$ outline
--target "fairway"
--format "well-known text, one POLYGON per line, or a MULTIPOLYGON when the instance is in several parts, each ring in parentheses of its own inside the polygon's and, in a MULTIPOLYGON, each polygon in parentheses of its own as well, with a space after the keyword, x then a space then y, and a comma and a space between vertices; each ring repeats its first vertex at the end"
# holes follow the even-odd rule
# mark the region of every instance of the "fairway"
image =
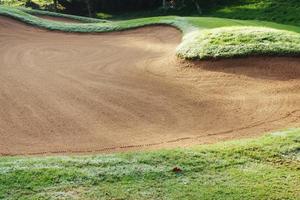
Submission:
POLYGON ((31 27, 5 17, 0 17, 0 82, 1 86, 0 131, 0 155, 6 155, 107 152, 113 152, 143 149, 154 149, 163 147, 188 146, 193 144, 210 143, 222 140, 256 136, 268 131, 273 131, 288 127, 297 127, 300 123, 300 109, 299 105, 300 93, 300 58, 260 57, 192 62, 182 61, 175 56, 175 51, 182 38, 180 31, 168 26, 152 26, 121 32, 94 34, 82 34, 53 32, 31 27))

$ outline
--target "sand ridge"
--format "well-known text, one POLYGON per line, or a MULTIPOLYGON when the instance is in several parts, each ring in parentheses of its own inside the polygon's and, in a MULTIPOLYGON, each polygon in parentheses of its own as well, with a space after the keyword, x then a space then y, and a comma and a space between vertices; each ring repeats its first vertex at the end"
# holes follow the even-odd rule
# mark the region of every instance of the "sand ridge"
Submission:
POLYGON ((175 50, 181 39, 181 33, 173 27, 153 26, 120 32, 100 34, 79 34, 52 32, 31 27, 4 17, 0 17, 0 155, 21 155, 40 154, 110 152, 180 146, 189 146, 194 144, 209 143, 229 139, 257 136, 266 132, 300 125, 300 58, 251 58, 221 61, 188 63, 178 60, 175 55, 175 50))

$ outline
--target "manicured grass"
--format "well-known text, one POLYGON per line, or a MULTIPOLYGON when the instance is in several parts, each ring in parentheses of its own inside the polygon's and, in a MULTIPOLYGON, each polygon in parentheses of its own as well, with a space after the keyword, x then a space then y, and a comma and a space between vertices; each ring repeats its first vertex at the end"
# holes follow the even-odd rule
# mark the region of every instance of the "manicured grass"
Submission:
POLYGON ((249 27, 227 27, 225 28, 219 28, 201 31, 196 31, 189 34, 185 35, 183 41, 179 47, 177 52, 180 57, 188 59, 204 59, 227 58, 260 55, 295 56, 300 56, 300 34, 292 32, 267 28, 249 27))
POLYGON ((300 195, 300 129, 291 130, 275 133, 259 138, 228 142, 185 149, 165 150, 150 152, 89 156, 24 157, 0 157, 0 199, 135 199, 235 199, 297 199, 300 195), (179 168, 178 172, 172 171, 175 167, 179 168))
POLYGON ((300 33, 300 26, 297 26, 282 24, 272 22, 255 20, 244 20, 232 19, 213 17, 184 17, 185 20, 192 25, 198 28, 216 28, 228 26, 252 26, 265 27, 283 30, 286 30, 295 32, 300 33))
POLYGON ((300 0, 241 0, 240 2, 233 5, 229 5, 225 7, 213 11, 210 15, 221 17, 233 18, 238 19, 250 19, 263 20, 295 25, 300 26, 300 0))

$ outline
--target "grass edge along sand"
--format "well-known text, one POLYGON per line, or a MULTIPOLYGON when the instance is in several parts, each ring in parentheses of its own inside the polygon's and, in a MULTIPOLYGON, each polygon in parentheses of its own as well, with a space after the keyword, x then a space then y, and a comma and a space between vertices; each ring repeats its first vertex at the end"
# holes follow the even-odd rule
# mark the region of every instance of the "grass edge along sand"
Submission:
MULTIPOLYGON (((278 24, 270 22, 248 21, 217 18, 203 17, 185 17, 169 16, 144 18, 110 22, 102 20, 96 23, 83 23, 79 24, 73 23, 67 23, 45 20, 30 14, 37 14, 41 12, 46 15, 52 12, 40 11, 36 11, 28 9, 12 8, 4 6, 0 6, 0 15, 10 17, 28 24, 50 30, 69 32, 91 33, 100 32, 105 32, 120 31, 150 25, 167 25, 175 27, 183 32, 183 37, 182 42, 177 49, 177 54, 180 58, 197 60, 242 57, 262 55, 273 56, 300 56, 300 34, 296 33, 300 28, 292 26, 278 24), (287 29, 285 30, 276 30, 278 29, 287 29)), ((60 16, 73 19, 77 18, 69 15, 60 16)), ((77 20, 92 22, 85 18, 77 20)), ((54 13, 49 16, 54 16, 54 13)))

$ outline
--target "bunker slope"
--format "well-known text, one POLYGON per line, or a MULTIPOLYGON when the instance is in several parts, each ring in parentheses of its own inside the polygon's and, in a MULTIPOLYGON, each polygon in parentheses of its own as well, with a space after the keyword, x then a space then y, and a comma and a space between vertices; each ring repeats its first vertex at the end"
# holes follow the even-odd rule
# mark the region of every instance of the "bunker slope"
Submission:
POLYGON ((152 26, 128 31, 102 34, 77 34, 54 32, 34 28, 4 17, 0 18, 0 155, 7 155, 110 152, 180 146, 213 142, 228 139, 256 136, 266 131, 276 130, 288 127, 300 126, 300 58, 252 58, 209 62, 185 63, 175 58, 175 50, 181 39, 181 33, 174 28, 163 26, 152 26))

